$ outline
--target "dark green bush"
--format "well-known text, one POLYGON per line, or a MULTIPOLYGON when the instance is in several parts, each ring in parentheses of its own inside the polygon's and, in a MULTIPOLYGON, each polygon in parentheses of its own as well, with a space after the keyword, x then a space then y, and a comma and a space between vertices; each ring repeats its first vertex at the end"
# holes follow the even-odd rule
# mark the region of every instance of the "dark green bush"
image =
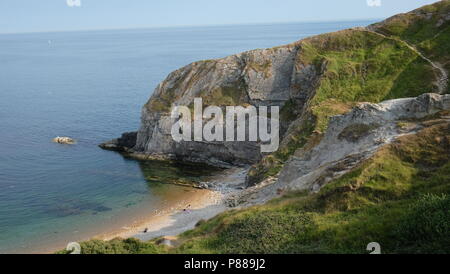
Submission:
POLYGON ((409 250, 404 250, 409 252, 448 253, 450 250, 450 196, 446 194, 439 195, 431 194, 425 194, 412 205, 408 212, 400 221, 395 233, 400 243, 404 246, 410 246, 409 250))
POLYGON ((299 249, 292 246, 304 241, 308 232, 315 228, 314 223, 308 215, 302 212, 290 211, 280 211, 262 210, 243 215, 224 227, 218 234, 216 238, 209 243, 210 247, 219 249, 226 253, 291 253, 299 249))
MULTIPOLYGON (((158 248, 152 243, 146 242, 142 242, 137 239, 133 238, 123 239, 118 238, 108 241, 96 240, 92 240, 80 243, 81 249, 81 254, 122 254, 153 253, 158 253, 158 248)), ((66 254, 70 252, 64 251, 57 252, 59 253, 66 254)))

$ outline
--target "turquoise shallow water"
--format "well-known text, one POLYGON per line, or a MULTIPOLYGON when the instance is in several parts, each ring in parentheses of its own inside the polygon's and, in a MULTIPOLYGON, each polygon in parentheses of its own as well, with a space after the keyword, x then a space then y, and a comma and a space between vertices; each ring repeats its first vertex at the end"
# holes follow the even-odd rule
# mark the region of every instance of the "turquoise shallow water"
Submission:
POLYGON ((122 132, 138 129, 140 108, 150 96, 155 86, 171 71, 196 60, 218 58, 250 49, 270 47, 292 42, 311 35, 357 26, 368 25, 369 21, 351 22, 303 23, 289 24, 172 28, 137 30, 21 34, 0 35, 0 253, 31 251, 65 241, 76 240, 100 233, 106 228, 117 224, 117 220, 130 221, 135 217, 132 212, 148 213, 168 201, 173 194, 188 191, 184 188, 160 183, 165 182, 167 174, 183 177, 197 177, 202 174, 190 174, 191 167, 161 165, 157 163, 142 163, 124 158, 117 153, 100 150, 97 146, 100 142, 119 136, 122 132), (50 140, 57 135, 73 137, 79 141, 75 146, 55 145, 50 140))

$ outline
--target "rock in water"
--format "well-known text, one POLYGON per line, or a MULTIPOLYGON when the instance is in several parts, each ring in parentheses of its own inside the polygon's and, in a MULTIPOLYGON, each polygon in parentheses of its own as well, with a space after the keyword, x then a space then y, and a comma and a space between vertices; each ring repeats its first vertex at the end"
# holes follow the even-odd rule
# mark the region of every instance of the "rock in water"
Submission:
POLYGON ((58 136, 52 140, 53 142, 63 144, 75 144, 75 140, 69 137, 62 137, 58 136))
POLYGON ((121 137, 101 144, 98 146, 103 149, 116 151, 123 152, 132 152, 132 148, 136 145, 137 132, 126 132, 128 133, 123 133, 121 137))

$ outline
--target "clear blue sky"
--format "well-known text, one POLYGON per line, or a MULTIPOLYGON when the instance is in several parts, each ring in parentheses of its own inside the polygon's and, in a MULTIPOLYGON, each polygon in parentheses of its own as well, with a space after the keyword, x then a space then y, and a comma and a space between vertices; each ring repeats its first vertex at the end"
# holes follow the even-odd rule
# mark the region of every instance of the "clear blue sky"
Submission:
POLYGON ((433 0, 0 0, 0 33, 55 31, 132 28, 172 26, 211 25, 253 23, 290 22, 313 21, 323 21, 384 18, 402 12, 408 11, 426 4, 437 2, 433 0), (75 3, 81 1, 81 6, 68 6, 67 1, 75 3), (381 1, 381 5, 369 6, 367 1, 377 2, 381 1))

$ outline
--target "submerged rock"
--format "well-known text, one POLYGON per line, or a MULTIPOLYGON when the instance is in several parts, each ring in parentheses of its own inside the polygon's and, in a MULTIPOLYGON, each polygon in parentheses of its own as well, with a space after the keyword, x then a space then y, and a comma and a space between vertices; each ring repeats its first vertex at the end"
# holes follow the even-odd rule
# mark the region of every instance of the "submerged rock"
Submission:
POLYGON ((75 140, 69 137, 62 137, 58 136, 54 138, 53 139, 52 141, 56 143, 65 144, 75 144, 76 142, 75 140))

